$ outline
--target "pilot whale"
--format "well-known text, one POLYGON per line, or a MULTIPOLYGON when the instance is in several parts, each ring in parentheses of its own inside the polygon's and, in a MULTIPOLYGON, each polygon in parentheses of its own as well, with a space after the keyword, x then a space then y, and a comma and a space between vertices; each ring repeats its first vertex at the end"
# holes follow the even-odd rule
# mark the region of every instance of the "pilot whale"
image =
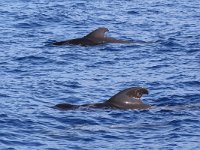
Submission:
POLYGON ((119 109, 141 109, 139 110, 150 109, 151 107, 151 106, 142 102, 140 98, 141 98, 143 94, 147 94, 149 93, 147 89, 146 88, 138 87, 132 87, 123 90, 113 96, 108 100, 104 102, 100 103, 86 104, 79 105, 75 105, 67 103, 63 103, 55 105, 54 108, 62 110, 68 110, 82 108, 102 108, 119 109))
POLYGON ((112 43, 134 43, 131 41, 129 41, 117 39, 111 37, 107 37, 106 38, 105 33, 109 31, 107 28, 103 27, 99 28, 93 31, 85 36, 80 38, 72 39, 67 40, 58 42, 54 42, 53 45, 57 46, 64 45, 74 45, 89 46, 93 46, 101 44, 112 43))

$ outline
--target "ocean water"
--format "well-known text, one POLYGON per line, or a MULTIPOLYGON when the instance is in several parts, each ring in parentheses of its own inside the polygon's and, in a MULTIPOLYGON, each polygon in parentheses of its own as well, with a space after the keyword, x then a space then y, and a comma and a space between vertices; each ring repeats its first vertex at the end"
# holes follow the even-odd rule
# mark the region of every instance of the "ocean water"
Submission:
POLYGON ((69 149, 78 150, 96 150, 113 149, 118 150, 125 149, 129 150, 136 149, 185 149, 190 150, 200 149, 200 28, 199 24, 200 16, 200 0, 169 1, 155 0, 104 0, 100 1, 78 0, 6 0, 1 2, 0 11, 0 111, 0 150, 65 150, 69 149), (156 107, 150 110, 125 110, 95 109, 60 111, 51 108, 56 104, 63 103, 81 104, 102 102, 121 90, 141 85, 149 90, 149 94, 141 99, 146 103, 156 107), (70 46, 52 46, 51 42, 84 36, 98 27, 106 27, 111 31, 106 35, 120 39, 145 41, 150 43, 136 44, 109 44, 92 47, 70 46))

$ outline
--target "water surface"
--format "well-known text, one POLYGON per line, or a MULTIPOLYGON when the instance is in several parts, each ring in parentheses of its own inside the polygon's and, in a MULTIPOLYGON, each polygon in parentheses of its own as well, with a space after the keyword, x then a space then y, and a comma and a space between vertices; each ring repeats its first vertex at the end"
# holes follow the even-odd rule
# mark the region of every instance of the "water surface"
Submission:
POLYGON ((132 1, 106 0, 101 1, 65 0, 54 1, 48 0, 40 0, 34 1, 20 0, 10 1, 1 2, 0 11, 0 84, 0 106, 1 110, 0 117, 0 150, 11 150, 49 150, 72 149, 80 150, 95 149, 199 149, 200 129, 200 122, 199 118, 200 112, 200 30, 199 26, 200 14, 200 4, 199 0, 168 1, 146 0, 141 1, 137 0, 132 1), (94 109, 70 111, 60 111, 50 108, 56 104, 65 102, 74 104, 95 103, 106 100, 119 91, 132 86, 142 86, 149 89, 150 94, 143 97, 143 102, 156 106, 155 109, 143 111, 133 110, 114 110, 94 109), (107 36, 128 40, 135 40, 148 41, 153 43, 135 45, 113 44, 101 45, 93 47, 69 46, 54 47, 50 45, 50 42, 80 37, 99 27, 105 26, 110 30, 107 36))

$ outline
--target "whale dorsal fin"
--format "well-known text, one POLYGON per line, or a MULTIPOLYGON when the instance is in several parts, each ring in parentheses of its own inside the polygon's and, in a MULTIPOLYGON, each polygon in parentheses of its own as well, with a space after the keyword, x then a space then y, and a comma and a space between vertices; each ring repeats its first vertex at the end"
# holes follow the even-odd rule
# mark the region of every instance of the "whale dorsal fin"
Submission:
POLYGON ((104 38, 105 37, 105 33, 109 31, 107 28, 103 27, 99 28, 93 31, 84 37, 92 39, 95 38, 104 38))
POLYGON ((136 88, 131 88, 127 91, 126 95, 130 97, 139 98, 141 98, 143 94, 148 94, 148 90, 144 88, 140 87, 134 87, 136 88))
POLYGON ((118 103, 120 100, 122 103, 134 100, 132 98, 136 99, 136 100, 141 98, 143 94, 148 94, 148 90, 144 88, 140 87, 133 87, 131 88, 126 89, 122 91, 121 91, 113 96, 108 100, 108 102, 110 101, 118 103))
POLYGON ((140 87, 131 87, 133 88, 129 88, 122 91, 118 93, 113 96, 108 100, 104 103, 106 103, 114 107, 125 109, 146 109, 150 107, 150 106, 143 103, 140 99, 141 98, 143 94, 148 94, 148 90, 144 88, 140 87))

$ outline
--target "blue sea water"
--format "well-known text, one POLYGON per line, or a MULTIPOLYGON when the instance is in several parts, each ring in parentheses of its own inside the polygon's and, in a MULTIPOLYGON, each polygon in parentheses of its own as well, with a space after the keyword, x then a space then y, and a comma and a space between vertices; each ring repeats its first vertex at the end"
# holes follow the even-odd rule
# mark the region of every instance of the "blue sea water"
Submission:
POLYGON ((200 28, 199 24, 200 16, 200 0, 169 1, 157 0, 104 0, 100 1, 78 0, 3 0, 0 6, 0 106, 0 150, 62 150, 66 149, 81 150, 98 149, 96 150, 113 149, 117 150, 126 149, 185 149, 190 150, 200 149, 200 28), (139 86, 146 87, 150 93, 142 98, 144 102, 153 105, 154 109, 142 111, 136 110, 113 110, 95 109, 60 111, 50 108, 59 103, 81 104, 102 102, 121 90, 133 86, 139 86), (98 27, 107 27, 110 31, 107 36, 128 40, 145 41, 150 43, 136 44, 109 44, 92 47, 70 46, 51 46, 51 42, 84 36, 98 27))

